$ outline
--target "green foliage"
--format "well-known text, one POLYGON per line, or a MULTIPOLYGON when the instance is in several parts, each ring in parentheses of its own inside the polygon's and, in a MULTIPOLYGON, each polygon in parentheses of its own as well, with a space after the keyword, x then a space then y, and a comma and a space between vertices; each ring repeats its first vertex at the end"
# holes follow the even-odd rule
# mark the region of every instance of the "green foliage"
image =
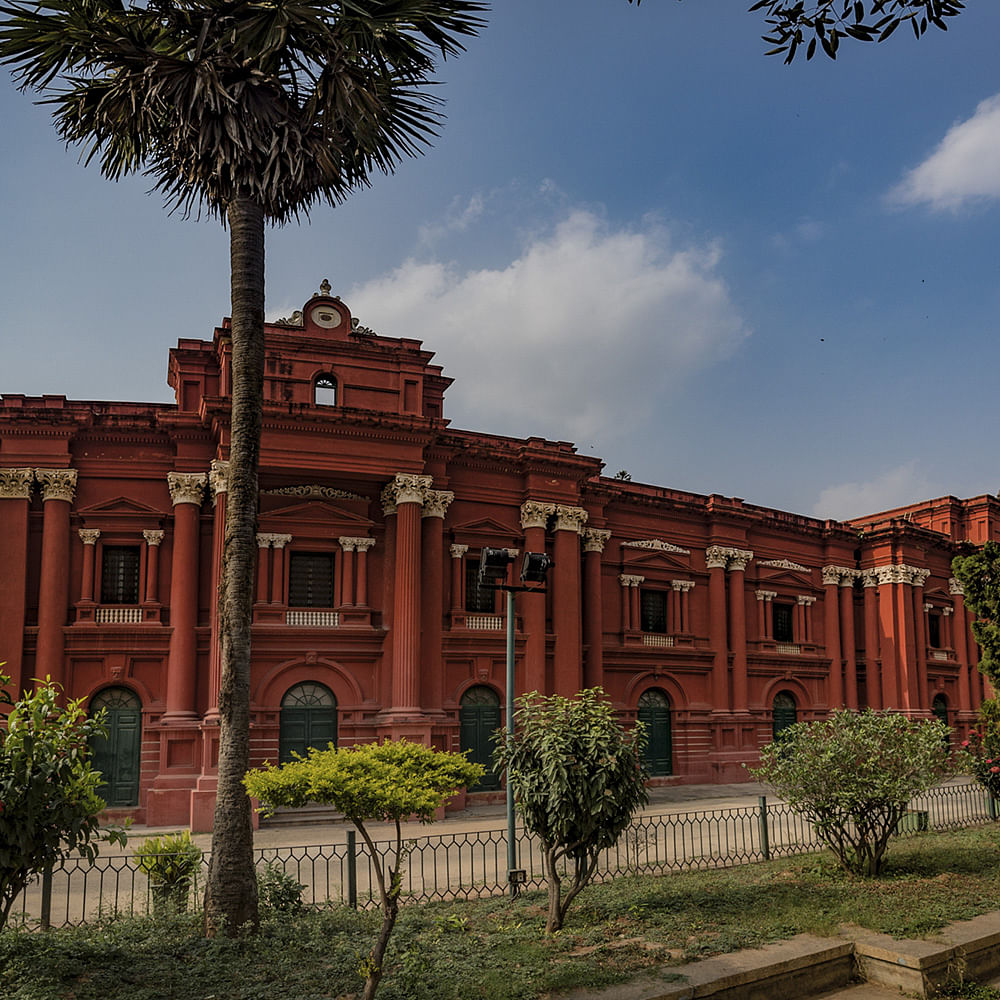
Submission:
POLYGON ((931 787, 948 768, 946 739, 950 729, 940 721, 915 722, 898 713, 866 711, 860 713, 848 710, 835 711, 827 720, 796 724, 783 732, 782 739, 761 749, 761 767, 749 771, 755 780, 768 783, 796 810, 804 813, 847 871, 862 875, 879 875, 888 845, 912 796, 931 787))
POLYGON ((276 864, 267 864, 264 869, 257 874, 258 896, 261 909, 286 914, 299 912, 303 909, 302 896, 305 886, 299 883, 276 864))
POLYGON ((270 807, 300 807, 311 801, 331 805, 353 821, 379 820, 394 821, 416 815, 423 823, 433 821, 435 811, 461 788, 475 784, 485 771, 481 766, 470 762, 461 754, 446 753, 403 740, 322 750, 313 747, 307 757, 276 767, 270 764, 248 773, 244 782, 249 793, 270 807))
POLYGON ((627 733, 617 722, 612 705, 600 687, 581 691, 575 699, 541 695, 535 691, 518 698, 513 742, 499 738, 495 756, 498 767, 506 768, 525 827, 540 839, 545 855, 550 897, 549 932, 560 929, 571 901, 592 877, 600 851, 614 844, 639 808, 648 801, 641 761, 646 736, 640 724, 627 733), (573 880, 565 899, 561 898, 559 866, 566 861, 573 863, 573 880))
MULTIPOLYGON (((1000 731, 997 727, 995 718, 983 720, 981 712, 981 728, 970 732, 969 738, 962 742, 956 761, 957 766, 975 777, 993 799, 1000 800, 1000 731)), ((983 703, 983 708, 996 705, 995 700, 983 703)))
POLYGON ((1000 545, 990 540, 975 552, 967 556, 958 556, 952 562, 952 571, 963 586, 965 604, 979 619, 972 624, 972 632, 980 648, 979 669, 996 687, 1000 688, 1000 545))
POLYGON ((401 890, 401 867, 405 858, 400 822, 412 815, 431 823, 437 810, 461 788, 475 784, 483 776, 484 768, 467 760, 463 754, 453 754, 401 740, 320 750, 312 747, 308 756, 277 767, 267 764, 264 769, 249 771, 243 781, 248 792, 272 809, 279 806, 300 807, 311 801, 334 806, 355 824, 364 839, 379 890, 382 918, 380 933, 371 951, 358 962, 355 968, 365 980, 363 1000, 373 999, 384 974, 384 956, 398 916, 401 890), (395 823, 395 846, 392 852, 377 849, 364 823, 369 820, 385 820, 395 823))
POLYGON ((192 840, 190 832, 186 830, 179 833, 148 838, 133 851, 138 867, 148 876, 154 901, 154 908, 158 913, 173 909, 180 911, 186 909, 192 883, 201 866, 203 853, 192 840))
POLYGON ((0 733, 0 923, 4 927, 14 900, 35 874, 75 852, 93 861, 101 839, 125 843, 123 830, 99 831, 98 816, 106 804, 98 794, 102 774, 91 767, 89 740, 105 733, 101 718, 87 719, 80 700, 70 701, 63 707, 59 706, 60 688, 47 680, 15 703, 3 688, 11 679, 0 672, 0 705, 10 706, 5 732, 0 733))

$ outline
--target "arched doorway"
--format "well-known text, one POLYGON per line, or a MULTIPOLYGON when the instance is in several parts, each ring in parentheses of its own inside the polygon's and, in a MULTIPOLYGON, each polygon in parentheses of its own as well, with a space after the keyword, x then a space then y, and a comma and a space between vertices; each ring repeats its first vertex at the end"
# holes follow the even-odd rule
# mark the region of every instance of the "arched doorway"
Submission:
POLYGON ((310 748, 326 749, 329 743, 337 743, 337 707, 335 697, 326 686, 313 682, 306 682, 294 686, 287 691, 281 702, 279 749, 279 763, 285 763, 294 759, 293 753, 305 757, 310 748))
POLYGON ((135 693, 123 687, 114 687, 102 690, 91 699, 89 713, 91 717, 104 708, 107 736, 95 738, 91 744, 94 769, 102 772, 103 782, 97 791, 110 807, 138 806, 141 745, 141 701, 135 693))
POLYGON ((651 689, 643 692, 638 701, 638 720, 644 724, 648 741, 645 752, 645 767, 650 776, 662 776, 672 774, 672 739, 669 697, 661 689, 651 689))
POLYGON ((797 705, 794 697, 789 691, 782 691, 775 695, 772 706, 772 737, 774 741, 780 740, 784 731, 797 723, 797 705))
POLYGON ((475 686, 466 691, 460 701, 460 734, 461 748, 472 762, 482 764, 486 770, 482 780, 471 791, 494 790, 500 788, 500 774, 494 770, 492 756, 495 743, 494 734, 501 726, 500 698, 495 691, 484 686, 475 686))

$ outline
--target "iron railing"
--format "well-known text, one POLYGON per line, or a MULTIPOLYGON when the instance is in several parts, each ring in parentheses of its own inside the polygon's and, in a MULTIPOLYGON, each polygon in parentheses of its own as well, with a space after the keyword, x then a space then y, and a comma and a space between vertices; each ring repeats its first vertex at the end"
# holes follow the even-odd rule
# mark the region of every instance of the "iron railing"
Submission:
MULTIPOLYGON (((755 805, 695 812, 675 811, 641 814, 599 860, 594 881, 608 881, 627 872, 657 874, 696 869, 719 868, 822 850, 825 846, 806 819, 783 802, 769 802, 763 795, 755 805)), ((69 858, 34 880, 13 907, 11 919, 29 926, 68 926, 118 914, 142 915, 154 910, 157 891, 129 853, 104 853, 91 862, 69 858)), ((417 902, 503 895, 509 891, 505 827, 464 833, 445 833, 407 840, 401 883, 405 898, 417 902)), ((266 847, 254 851, 258 871, 272 865, 303 886, 303 902, 313 906, 341 903, 365 909, 378 904, 378 888, 369 848, 352 829, 345 829, 344 842, 324 845, 266 847)), ((899 836, 908 836, 926 830, 949 831, 997 820, 997 803, 974 781, 940 786, 916 797, 900 825, 899 836)), ((518 827, 518 858, 529 889, 545 886, 543 863, 539 842, 518 827)), ((198 904, 209 857, 206 852, 188 890, 188 904, 198 904)), ((392 843, 376 840, 374 848, 384 861, 391 857, 392 843)))

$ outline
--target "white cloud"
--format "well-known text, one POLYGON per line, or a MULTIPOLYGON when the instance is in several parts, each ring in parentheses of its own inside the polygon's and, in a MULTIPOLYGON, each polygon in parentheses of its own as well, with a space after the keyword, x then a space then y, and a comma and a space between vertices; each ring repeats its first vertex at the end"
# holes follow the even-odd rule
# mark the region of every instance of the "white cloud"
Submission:
POLYGON ((846 482, 828 487, 821 492, 813 512, 816 517, 842 520, 877 513, 935 495, 936 488, 921 472, 915 459, 900 466, 890 469, 866 482, 846 482))
POLYGON ((517 258, 499 269, 468 270, 438 261, 407 261, 396 270, 353 289, 345 298, 361 321, 385 335, 421 339, 456 382, 448 392, 445 409, 455 426, 504 433, 607 443, 633 433, 663 434, 650 424, 658 400, 694 372, 730 355, 748 334, 719 273, 720 251, 715 245, 674 249, 664 228, 650 224, 635 230, 609 228, 593 213, 577 209, 547 233, 532 236, 517 258))
POLYGON ((889 194, 890 202, 907 205, 926 203, 936 210, 957 210, 968 202, 1000 197, 1000 94, 980 102, 972 117, 951 127, 935 150, 921 164, 909 171, 889 194))
POLYGON ((441 220, 426 224, 420 228, 419 237, 421 245, 431 245, 451 233, 462 233, 481 218, 486 206, 486 198, 481 194, 476 194, 466 199, 456 196, 449 205, 441 220))

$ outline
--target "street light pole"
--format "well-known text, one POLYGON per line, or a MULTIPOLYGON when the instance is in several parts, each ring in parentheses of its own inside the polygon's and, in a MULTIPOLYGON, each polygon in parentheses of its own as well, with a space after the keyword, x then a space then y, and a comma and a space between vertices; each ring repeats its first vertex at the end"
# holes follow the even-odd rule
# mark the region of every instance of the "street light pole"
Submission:
MULTIPOLYGON (((515 591, 513 587, 505 587, 506 596, 506 731, 508 758, 513 749, 514 727, 514 693, 515 681, 514 677, 515 663, 514 645, 515 641, 515 622, 514 618, 515 598, 515 591)), ((507 852, 507 862, 510 893, 513 898, 517 896, 519 884, 514 873, 518 870, 513 786, 508 772, 506 784, 507 852)))

